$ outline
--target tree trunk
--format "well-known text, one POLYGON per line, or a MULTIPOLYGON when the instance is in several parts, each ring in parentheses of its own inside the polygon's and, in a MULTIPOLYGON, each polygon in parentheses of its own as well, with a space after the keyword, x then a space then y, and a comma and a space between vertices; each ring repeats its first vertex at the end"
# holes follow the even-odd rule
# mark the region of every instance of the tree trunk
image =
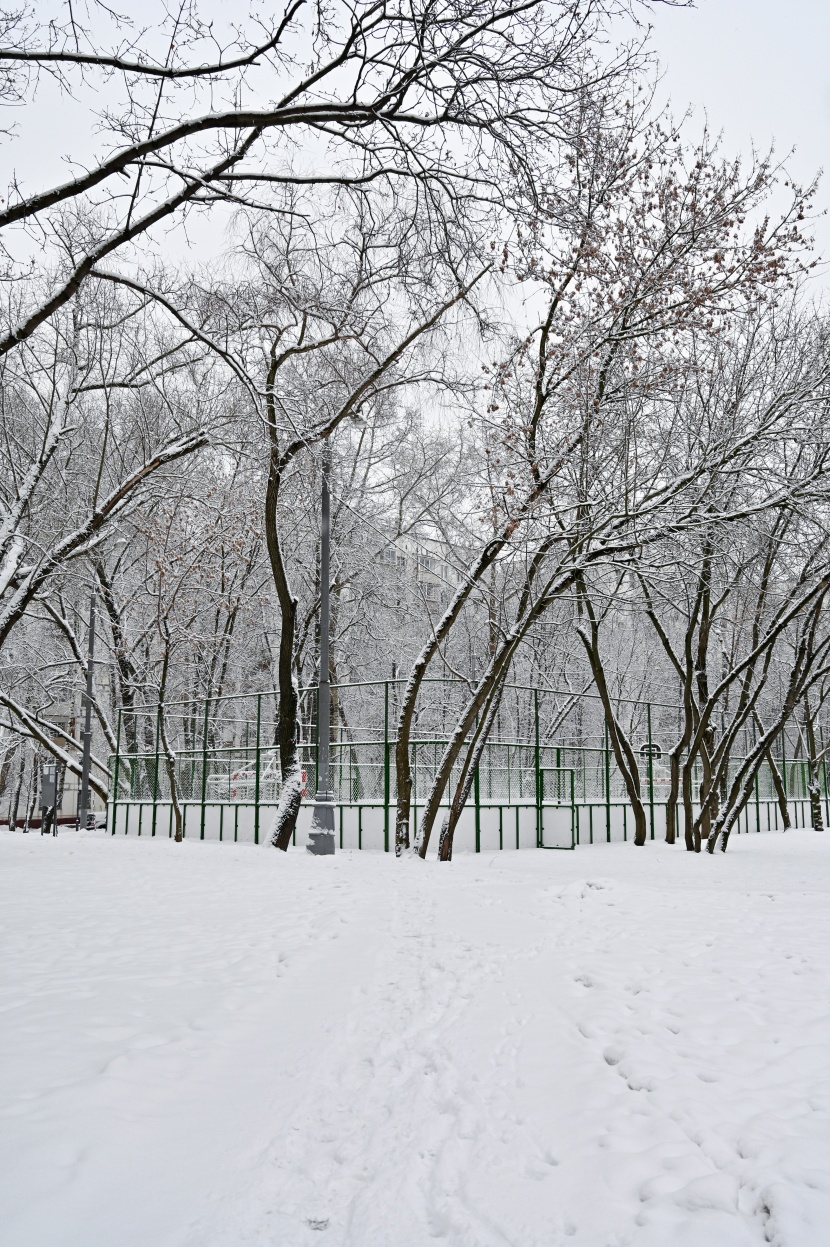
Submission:
POLYGON ((503 645, 497 659, 491 663, 460 718, 440 760, 435 778, 428 797, 419 829, 416 850, 421 858, 425 858, 433 826, 437 816, 443 794, 450 779, 452 768, 456 763, 477 715, 481 713, 494 689, 505 677, 518 641, 515 637, 503 645))
POLYGON ((810 765, 808 791, 811 815, 811 826, 815 831, 824 832, 824 822, 821 791, 819 779, 818 768, 810 765))
POLYGON ((820 768, 821 762, 818 756, 816 741, 814 717, 811 711, 809 696, 805 694, 804 705, 805 734, 807 747, 808 761, 808 792, 811 816, 811 825, 813 829, 820 832, 824 831, 824 820, 821 796, 820 775, 820 768))
POLYGON ((700 846, 702 840, 708 840, 711 830, 713 817, 717 821, 718 809, 718 791, 713 785, 711 758, 714 745, 714 734, 707 729, 701 742, 700 754, 702 766, 702 777, 699 791, 700 809, 696 823, 695 843, 700 846))
POLYGON ((31 776, 30 799, 25 817, 24 832, 28 833, 35 814, 39 781, 39 773, 40 755, 36 752, 33 757, 31 769, 31 776))
POLYGON ((11 765, 14 751, 14 744, 11 744, 5 751, 3 757, 2 765, 0 765, 0 798, 5 794, 11 769, 11 765))
POLYGON ((760 737, 744 760, 732 783, 727 801, 723 806, 712 828, 707 844, 708 853, 713 853, 718 837, 722 836, 721 850, 725 851, 731 829, 739 814, 749 800, 756 775, 764 758, 770 760, 772 745, 792 713, 809 674, 809 666, 805 665, 796 670, 791 677, 791 684, 779 716, 774 725, 760 737))
POLYGON ((167 734, 164 714, 163 710, 159 716, 159 727, 161 736, 174 819, 175 834, 174 838, 177 843, 183 842, 183 823, 175 771, 176 761, 175 754, 170 746, 167 734))
POLYGON ((61 763, 58 766, 56 792, 55 817, 57 824, 57 818, 62 806, 65 784, 66 773, 67 769, 65 764, 61 763))
POLYGON ((777 800, 783 823, 783 831, 791 830, 791 823, 786 790, 780 771, 773 756, 770 748, 766 752, 766 759, 770 769, 776 793, 777 800))
MULTIPOLYGON (((728 816, 720 829, 721 845, 721 851, 726 852, 728 842, 732 829, 750 800, 755 778, 755 772, 747 778, 739 802, 728 816)), ((712 853, 718 836, 717 824, 707 843, 707 852, 712 853)))
POLYGON ((294 833, 302 799, 302 777, 297 748, 298 720, 298 688, 294 672, 294 660, 297 602, 289 583, 278 533, 277 508, 281 478, 273 386, 277 369, 276 343, 272 351, 266 392, 267 404, 267 421, 271 447, 264 513, 266 543, 280 611, 281 621, 278 661, 278 742, 282 787, 277 812, 270 833, 270 843, 282 851, 287 851, 294 833))
POLYGON ((466 806, 484 748, 488 740, 501 701, 502 685, 496 685, 480 718, 480 722, 469 745, 462 769, 448 812, 441 829, 439 840, 438 860, 451 861, 454 836, 461 814, 466 806))
POLYGON ((157 715, 157 728, 164 757, 174 818, 175 842, 180 843, 183 839, 183 823, 176 777, 176 756, 168 737, 164 702, 171 655, 171 638, 167 618, 161 618, 159 629, 164 642, 164 651, 159 684, 157 715))
POLYGON ((281 609, 281 625, 278 664, 278 742, 282 787, 278 808, 270 834, 271 845, 287 852, 294 833, 302 799, 302 777, 297 748, 297 715, 299 698, 293 663, 297 600, 291 593, 286 574, 276 527, 276 505, 273 510, 273 523, 267 525, 266 531, 269 555, 281 609))
MULTIPOLYGON (((395 836, 395 852, 398 857, 410 847, 410 825, 413 782, 409 752, 411 733, 418 696, 429 665, 451 630, 473 590, 515 533, 521 520, 531 509, 533 504, 544 492, 550 481, 552 472, 538 481, 516 514, 507 521, 497 536, 489 541, 454 594, 432 637, 424 647, 413 665, 402 699, 397 728, 395 750, 396 788, 397 794, 395 836)), ((419 835, 419 842, 423 847, 423 840, 419 835)))
POLYGON ((18 777, 10 809, 9 820, 9 825, 12 829, 16 829, 19 806, 25 775, 25 751, 21 747, 20 758, 20 762, 18 770, 18 777))
POLYGON ((416 850, 422 859, 426 856, 429 840, 443 794, 450 779, 452 769, 477 718, 506 678, 516 651, 534 624, 554 601, 573 587, 578 574, 574 570, 552 576, 534 602, 530 600, 539 569, 554 538, 548 538, 536 551, 526 578, 515 620, 489 664, 456 724, 455 730, 442 755, 434 781, 428 797, 416 844, 416 850))
POLYGON ((670 785, 666 803, 666 829, 665 842, 672 845, 676 842, 677 830, 677 810, 680 782, 680 765, 679 754, 673 750, 670 755, 670 785))
POLYGON ((700 853, 701 847, 700 828, 694 817, 693 804, 693 773, 695 754, 689 754, 684 762, 682 770, 682 788, 684 815, 684 840, 687 851, 700 853))
POLYGON ((165 763, 167 771, 172 805, 174 814, 175 842, 180 843, 183 839, 183 829, 181 809, 178 797, 178 792, 175 771, 175 756, 168 754, 165 747, 165 763))
POLYGON ((584 646, 602 705, 617 766, 624 781, 628 797, 634 816, 634 845, 642 848, 647 842, 648 824, 641 796, 639 769, 634 751, 614 713, 607 685, 599 644, 599 626, 584 581, 578 583, 578 603, 587 615, 590 633, 579 624, 577 632, 584 646))

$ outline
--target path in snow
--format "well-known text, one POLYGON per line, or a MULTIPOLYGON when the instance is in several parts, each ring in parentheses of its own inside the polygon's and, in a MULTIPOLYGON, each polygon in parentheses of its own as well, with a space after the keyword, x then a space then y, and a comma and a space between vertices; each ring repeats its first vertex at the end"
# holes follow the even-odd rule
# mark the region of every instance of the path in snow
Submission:
POLYGON ((830 839, 807 832, 739 838, 723 856, 691 859, 679 847, 614 845, 567 852, 466 856, 446 866, 357 853, 323 860, 243 846, 104 838, 63 833, 56 839, 0 834, 0 979, 0 1241, 4 1247, 575 1247, 826 1247, 830 1223, 830 839))

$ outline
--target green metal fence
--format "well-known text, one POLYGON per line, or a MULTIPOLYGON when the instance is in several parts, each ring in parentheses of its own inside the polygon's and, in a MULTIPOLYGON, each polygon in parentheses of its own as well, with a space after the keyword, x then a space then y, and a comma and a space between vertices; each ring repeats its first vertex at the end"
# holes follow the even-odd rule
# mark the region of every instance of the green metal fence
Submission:
MULTIPOLYGON (((116 750, 111 759, 110 827, 140 834, 172 834, 171 783, 164 739, 174 752, 173 781, 184 818, 185 836, 262 840, 280 797, 281 781, 277 747, 276 698, 272 691, 190 703, 119 711, 116 750)), ((479 852, 483 843, 563 847, 629 837, 632 814, 597 702, 584 693, 577 702, 570 692, 510 685, 506 693, 507 708, 493 738, 486 743, 474 779, 467 820, 467 837, 479 852), (578 711, 560 721, 561 704, 569 697, 578 711), (557 844, 546 845, 547 829, 555 824, 557 844), (559 740, 548 740, 551 723, 558 724, 559 740)), ((339 811, 341 846, 350 837, 362 848, 371 830, 372 844, 389 851, 395 808, 394 736, 401 685, 398 681, 346 685, 336 689, 331 748, 332 786, 339 811)), ((629 703, 632 732, 641 749, 641 779, 651 839, 663 834, 669 773, 655 730, 668 742, 678 708, 655 703, 629 703)), ((447 742, 440 729, 450 726, 461 695, 456 681, 431 680, 410 751, 415 827, 447 742)), ((310 807, 316 790, 315 690, 304 690, 300 700, 304 715, 298 747, 304 782, 304 807, 310 807)), ((772 772, 765 763, 755 781, 754 799, 743 813, 740 831, 777 826, 778 810, 772 772)), ((785 740, 777 763, 798 823, 806 818, 807 762, 788 756, 785 740)), ((823 769, 824 802, 829 812, 826 765, 823 769)), ((698 768, 694 777, 696 792, 702 779, 698 768)))

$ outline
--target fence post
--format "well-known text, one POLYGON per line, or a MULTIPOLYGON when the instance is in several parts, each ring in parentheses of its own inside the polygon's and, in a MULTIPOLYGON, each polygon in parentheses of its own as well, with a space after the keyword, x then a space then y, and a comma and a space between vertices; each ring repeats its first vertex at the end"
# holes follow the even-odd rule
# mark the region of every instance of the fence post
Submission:
POLYGON ((828 757, 824 751, 824 728, 819 726, 819 738, 821 742, 821 752, 825 753, 821 761, 821 767, 824 773, 824 790, 825 828, 830 822, 830 800, 828 796, 828 757))
POLYGON ((476 763, 473 780, 474 788, 475 818, 475 849, 476 853, 480 853, 480 788, 479 767, 476 763))
POLYGON ((575 781, 573 768, 569 772, 569 777, 571 816, 571 847, 573 850, 578 842, 578 818, 576 809, 575 794, 575 781))
POLYGON ((384 851, 389 853, 389 828, 390 786, 389 726, 389 682, 385 681, 384 715, 384 851))
POLYGON ((260 753, 261 731, 261 705, 262 695, 260 692, 257 696, 256 740, 255 763, 255 795, 254 840, 255 844, 259 844, 260 797, 260 753))
POLYGON ((115 835, 116 829, 117 806, 118 802, 118 789, 120 754, 120 747, 122 716, 122 709, 119 708, 118 713, 116 743, 116 748, 114 764, 113 796, 112 809, 112 835, 115 835))
POLYGON ((201 786, 200 840, 204 840, 205 832, 205 820, 207 768, 207 742, 209 711, 210 698, 206 698, 203 731, 202 771, 201 786))
POLYGON ((534 689, 534 720, 535 740, 534 744, 535 778, 536 828, 537 849, 542 843, 542 781, 540 765, 540 737, 538 689, 534 689))
POLYGON ((610 793, 610 760, 609 739, 608 724, 606 718, 605 723, 605 785, 607 842, 611 843, 611 816, 610 793))
POLYGON ((650 838, 654 841, 654 804, 653 773, 652 732, 651 704, 647 703, 647 718, 648 740, 649 751, 648 762, 649 800, 650 812, 650 838))
MULTIPOLYGON (((155 733, 155 746, 154 769, 153 792, 153 812, 151 834, 154 837, 156 833, 157 817, 158 795, 159 749, 160 727, 160 718, 161 712, 160 705, 157 709, 155 733)), ((172 835, 172 831, 168 834, 172 835)))

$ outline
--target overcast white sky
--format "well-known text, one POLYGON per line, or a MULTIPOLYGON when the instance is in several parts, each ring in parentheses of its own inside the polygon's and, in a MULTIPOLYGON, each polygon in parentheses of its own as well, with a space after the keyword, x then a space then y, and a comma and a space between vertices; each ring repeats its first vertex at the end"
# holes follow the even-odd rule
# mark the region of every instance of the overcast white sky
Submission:
MULTIPOLYGON (((830 208, 830 0, 697 0, 696 8, 670 9, 656 4, 653 15, 653 42, 665 75, 660 96, 671 99, 674 114, 680 114, 691 103, 700 122, 706 117, 713 132, 722 131, 726 152, 749 151, 752 142, 763 151, 773 140, 779 156, 796 148, 791 164, 793 176, 804 182, 825 168, 817 203, 820 209, 830 208)), ((826 260, 830 260, 830 214, 816 224, 817 251, 826 260)), ((824 271, 822 285, 830 285, 830 268, 824 271)))

